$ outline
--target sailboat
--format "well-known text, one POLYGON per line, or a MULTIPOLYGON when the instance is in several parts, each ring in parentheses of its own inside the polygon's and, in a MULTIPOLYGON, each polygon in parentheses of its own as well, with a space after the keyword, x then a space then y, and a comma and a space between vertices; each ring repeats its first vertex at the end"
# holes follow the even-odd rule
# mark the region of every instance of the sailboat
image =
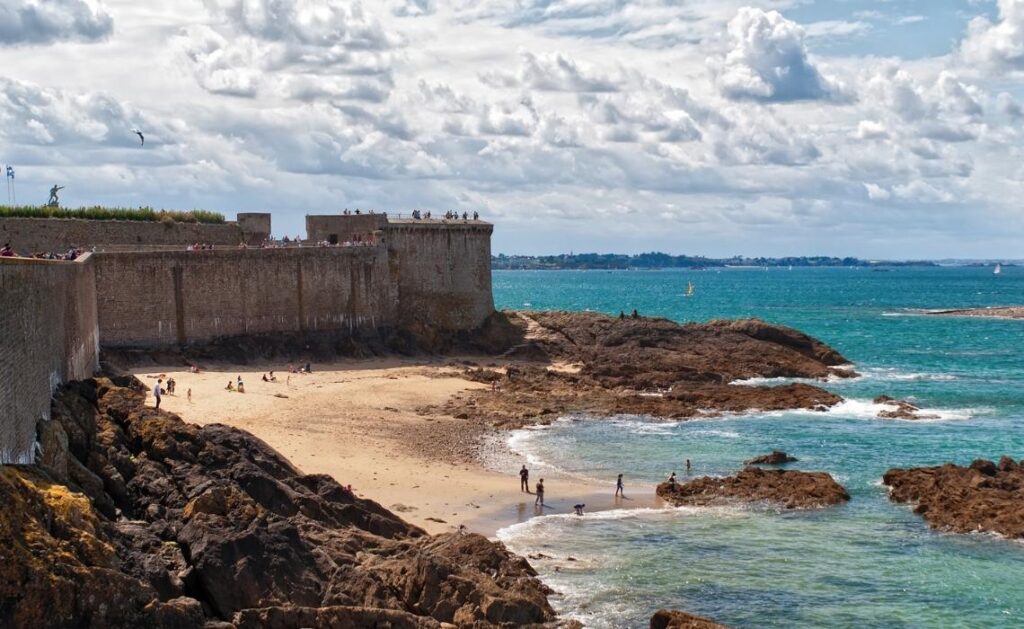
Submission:
POLYGON ((998 275, 1002 273, 1002 269, 1001 264, 997 263, 994 269, 993 273, 994 275, 998 275))
POLYGON ((688 282, 687 291, 685 296, 688 297, 692 297, 694 293, 694 286, 692 282, 688 282))

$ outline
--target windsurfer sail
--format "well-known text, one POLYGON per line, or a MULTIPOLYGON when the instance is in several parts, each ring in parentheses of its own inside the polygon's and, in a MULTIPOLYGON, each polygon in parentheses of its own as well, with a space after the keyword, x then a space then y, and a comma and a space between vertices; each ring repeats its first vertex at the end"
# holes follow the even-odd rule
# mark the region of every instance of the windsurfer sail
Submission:
POLYGON ((686 297, 692 297, 694 293, 694 286, 692 282, 688 282, 686 297))

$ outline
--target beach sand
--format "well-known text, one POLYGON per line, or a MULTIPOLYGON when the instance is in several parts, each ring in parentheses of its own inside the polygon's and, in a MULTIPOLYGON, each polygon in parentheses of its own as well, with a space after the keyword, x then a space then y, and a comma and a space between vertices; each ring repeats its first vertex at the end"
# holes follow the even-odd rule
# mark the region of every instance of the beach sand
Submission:
MULTIPOLYGON (((310 375, 288 374, 286 365, 212 366, 195 375, 179 367, 143 367, 133 371, 152 390, 157 374, 175 378, 176 394, 163 396, 161 407, 197 424, 222 423, 249 431, 291 460, 304 473, 327 473, 343 485, 351 485, 358 496, 374 500, 431 533, 450 531, 463 524, 472 531, 491 536, 500 528, 535 516, 534 496, 520 492, 517 472, 523 460, 506 449, 500 436, 487 438, 488 430, 479 420, 453 418, 422 411, 472 389, 487 389, 486 385, 463 379, 457 363, 391 359, 341 361, 328 365, 314 365, 310 375), (247 390, 244 394, 224 390, 229 380, 234 383, 240 374, 247 390), (266 384, 260 377, 273 368, 278 381, 266 384), (492 461, 486 468, 481 461, 481 453, 492 461), (187 401, 186 391, 192 389, 192 402, 187 401)), ((631 501, 613 501, 614 478, 605 486, 545 470, 531 470, 531 488, 542 473, 547 487, 545 514, 571 512, 574 502, 586 502, 588 510, 622 507, 646 507, 654 505, 653 488, 631 488, 631 501)), ((151 392, 146 404, 154 404, 151 392)))

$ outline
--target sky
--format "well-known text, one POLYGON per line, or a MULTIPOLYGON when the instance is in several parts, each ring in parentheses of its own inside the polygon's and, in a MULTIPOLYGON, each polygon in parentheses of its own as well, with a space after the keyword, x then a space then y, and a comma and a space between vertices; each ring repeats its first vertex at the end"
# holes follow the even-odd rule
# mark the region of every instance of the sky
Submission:
POLYGON ((145 0, 0 0, 0 163, 13 165, 18 203, 45 203, 50 185, 61 184, 64 206, 111 205, 240 212, 271 211, 277 236, 302 234, 305 216, 358 208, 395 212, 467 210, 495 224, 493 250, 510 254, 659 251, 704 255, 852 255, 870 258, 1019 258, 1024 230, 1022 139, 1024 124, 1024 0, 145 0))

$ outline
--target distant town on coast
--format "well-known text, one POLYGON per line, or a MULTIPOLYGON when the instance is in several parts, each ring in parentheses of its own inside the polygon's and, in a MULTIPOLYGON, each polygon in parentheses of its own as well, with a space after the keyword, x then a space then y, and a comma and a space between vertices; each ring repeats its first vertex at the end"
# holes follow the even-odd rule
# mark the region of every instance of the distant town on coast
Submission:
MULTIPOLYGON (((677 268, 695 270, 730 267, 895 267, 910 266, 919 267, 952 265, 963 266, 990 266, 996 261, 978 260, 911 260, 905 261, 883 260, 866 260, 854 257, 804 256, 775 258, 738 256, 727 258, 713 258, 698 256, 674 255, 658 252, 636 254, 624 254, 576 253, 542 256, 512 255, 500 254, 492 257, 492 268, 499 270, 591 270, 670 269, 677 268)), ((1004 262, 1003 266, 1013 266, 1004 262)))

